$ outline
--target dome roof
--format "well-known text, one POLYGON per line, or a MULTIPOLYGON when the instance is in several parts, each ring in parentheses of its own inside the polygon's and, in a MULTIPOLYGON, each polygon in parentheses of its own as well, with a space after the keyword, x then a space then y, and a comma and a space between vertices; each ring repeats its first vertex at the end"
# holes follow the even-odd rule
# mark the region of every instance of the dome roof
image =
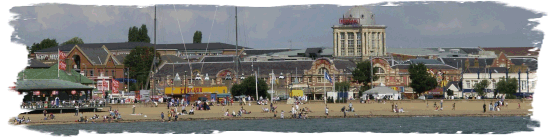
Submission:
POLYGON ((360 25, 373 25, 375 24, 373 12, 369 11, 366 7, 360 6, 355 6, 350 9, 344 14, 344 18, 359 18, 360 20, 360 25))

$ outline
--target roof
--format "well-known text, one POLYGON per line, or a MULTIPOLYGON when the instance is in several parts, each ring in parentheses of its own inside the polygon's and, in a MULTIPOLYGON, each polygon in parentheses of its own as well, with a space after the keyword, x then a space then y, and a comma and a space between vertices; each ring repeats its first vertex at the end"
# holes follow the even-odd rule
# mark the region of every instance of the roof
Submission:
POLYGON ((503 73, 507 72, 507 68, 505 67, 489 67, 487 68, 488 70, 483 69, 485 68, 471 68, 464 70, 464 73, 486 73, 490 72, 495 73, 503 73))
POLYGON ((49 68, 51 67, 35 59, 28 59, 28 64, 30 64, 26 67, 29 68, 49 68))
POLYGON ((362 25, 374 25, 374 14, 367 8, 363 6, 355 6, 350 9, 344 14, 344 18, 358 18, 360 19, 359 24, 362 25))
MULTIPOLYGON (((156 45, 156 49, 170 49, 185 50, 185 48, 188 50, 216 50, 231 49, 235 49, 236 46, 234 45, 223 43, 218 43, 220 42, 216 43, 198 43, 178 44, 158 44, 156 45)), ((252 49, 250 48, 241 46, 237 46, 239 50, 243 48, 246 49, 252 49)))
POLYGON ((80 47, 81 50, 83 51, 84 55, 85 56, 89 58, 91 60, 92 64, 102 64, 104 63, 106 59, 109 54, 104 48, 84 48, 80 47))
POLYGON ((183 62, 187 62, 187 61, 177 56, 173 55, 161 55, 160 58, 161 56, 161 60, 166 61, 169 63, 175 63, 180 62, 178 63, 183 62))
POLYGON ((62 80, 54 79, 40 79, 36 80, 34 79, 30 79, 28 80, 18 80, 16 84, 16 90, 19 91, 23 91, 44 90, 81 90, 88 89, 92 91, 93 87, 86 86, 81 84, 62 80))
POLYGON ((122 54, 114 56, 119 63, 124 64, 125 56, 126 58, 127 54, 122 54))
MULTIPOLYGON (((185 48, 188 50, 204 50, 209 49, 207 50, 228 49, 235 49, 235 45, 228 44, 222 43, 190 43, 188 44, 157 44, 155 48, 159 50, 162 49, 170 49, 185 50, 185 48)), ((99 48, 104 45, 105 45, 108 50, 129 50, 133 49, 138 46, 142 46, 153 47, 154 44, 142 42, 118 42, 116 43, 96 43, 78 44, 79 48, 99 48)), ((37 52, 55 52, 59 49, 62 51, 69 51, 77 44, 69 44, 65 45, 38 50, 37 52)), ((239 50, 240 48, 251 49, 246 47, 238 46, 239 50)))
POLYGON ((290 49, 245 49, 244 51, 246 54, 246 56, 257 55, 268 54, 282 52, 289 51, 293 51, 290 49))
MULTIPOLYGON (((285 74, 290 72, 295 74, 297 67, 298 76, 302 74, 304 70, 310 70, 314 60, 303 60, 295 61, 269 61, 247 62, 240 62, 239 71, 240 71, 239 75, 244 74, 253 74, 252 70, 253 71, 259 70, 259 76, 266 76, 273 71, 278 74, 283 73, 285 74)), ((229 70, 233 72, 236 70, 234 62, 208 62, 204 63, 199 62, 189 64, 192 66, 193 72, 199 70, 200 70, 202 75, 208 74, 210 78, 214 78, 220 71, 225 70, 229 70)), ((174 65, 167 63, 162 66, 156 74, 156 77, 165 77, 169 75, 173 74, 173 65, 176 72, 178 70, 190 72, 191 71, 188 63, 179 63, 174 65)), ((355 68, 356 66, 353 62, 349 61, 339 60, 334 60, 335 67, 338 69, 346 69, 346 72, 351 72, 351 68, 355 68)))
MULTIPOLYGON (((95 43, 79 44, 77 45, 81 48, 101 48, 101 46, 105 45, 109 50, 126 49, 133 49, 137 46, 153 46, 153 44, 142 42, 118 42, 116 43, 95 43)), ((39 50, 36 52, 55 52, 59 49, 62 51, 69 51, 77 44, 70 44, 66 45, 62 45, 57 47, 53 47, 45 49, 39 50)))
POLYGON ((62 70, 58 70, 58 64, 55 64, 49 68, 33 69, 26 69, 18 73, 18 78, 31 79, 56 79, 58 78, 66 81, 79 83, 86 84, 93 84, 94 82, 86 77, 73 70, 70 71, 70 74, 68 74, 64 71, 62 70), (60 74, 60 78, 58 76, 58 74, 60 74))
MULTIPOLYGON (((442 64, 426 64, 425 66, 429 69, 437 69, 435 70, 444 69, 457 69, 453 67, 448 65, 442 64)), ((408 64, 397 64, 399 65, 395 65, 390 68, 397 69, 403 70, 402 69, 408 70, 410 65, 408 64)))
POLYGON ((202 62, 233 62, 235 56, 205 56, 199 61, 202 62))
POLYGON ((443 63, 437 60, 433 59, 411 59, 406 61, 402 64, 411 64, 409 63, 416 64, 421 64, 419 63, 428 64, 443 64, 443 63))
POLYGON ((466 70, 466 68, 465 64, 467 59, 469 60, 469 67, 474 67, 475 63, 474 60, 477 59, 478 59, 479 67, 485 67, 493 64, 493 62, 495 58, 438 58, 438 60, 450 66, 461 68, 464 70, 466 70))
POLYGON ((387 53, 401 54, 408 55, 416 56, 417 55, 423 56, 428 55, 437 55, 441 54, 437 51, 432 50, 424 48, 387 48, 387 53))
POLYGON ((323 48, 308 48, 305 50, 305 54, 307 55, 311 53, 322 53, 323 48))
POLYGON ((518 65, 523 65, 523 64, 527 66, 530 70, 534 71, 538 69, 538 61, 536 59, 530 58, 512 58, 510 59, 513 64, 518 65))
POLYGON ((533 47, 486 47, 481 49, 488 51, 493 51, 498 55, 503 52, 505 54, 508 56, 538 56, 540 51, 540 49, 533 47), (532 49, 537 49, 533 51, 532 50, 532 49))

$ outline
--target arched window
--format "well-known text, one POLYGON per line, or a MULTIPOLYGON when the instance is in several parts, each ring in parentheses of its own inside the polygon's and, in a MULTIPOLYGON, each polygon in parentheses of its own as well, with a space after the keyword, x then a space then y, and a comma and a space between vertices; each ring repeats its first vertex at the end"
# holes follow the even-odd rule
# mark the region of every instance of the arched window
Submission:
POLYGON ((377 67, 373 67, 377 69, 376 74, 384 74, 385 72, 383 68, 377 67))
POLYGON ((325 72, 329 73, 328 72, 327 68, 323 67, 318 70, 318 74, 324 74, 325 72))

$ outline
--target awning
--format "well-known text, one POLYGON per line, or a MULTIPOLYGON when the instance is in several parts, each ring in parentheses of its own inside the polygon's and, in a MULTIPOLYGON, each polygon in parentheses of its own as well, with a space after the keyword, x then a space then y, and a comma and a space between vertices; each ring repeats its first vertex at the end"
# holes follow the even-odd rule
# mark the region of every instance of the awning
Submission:
POLYGON ((136 80, 135 79, 123 78, 117 78, 114 80, 118 80, 116 81, 127 83, 125 82, 136 83, 136 80))
POLYGON ((364 94, 396 94, 400 93, 396 91, 391 88, 383 86, 379 86, 377 87, 376 87, 372 89, 370 89, 364 92, 364 94))

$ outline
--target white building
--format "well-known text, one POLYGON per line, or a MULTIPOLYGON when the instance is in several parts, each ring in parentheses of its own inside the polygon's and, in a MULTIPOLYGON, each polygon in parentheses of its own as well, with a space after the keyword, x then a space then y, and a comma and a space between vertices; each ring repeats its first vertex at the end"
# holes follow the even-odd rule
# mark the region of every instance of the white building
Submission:
MULTIPOLYGON (((497 82, 503 77, 506 77, 506 68, 488 68, 492 73, 485 72, 484 69, 481 69, 479 74, 477 71, 471 70, 470 72, 462 74, 463 78, 462 85, 463 90, 462 91, 462 95, 457 95, 460 97, 464 97, 479 96, 474 89, 474 85, 479 82, 485 79, 489 80, 490 84, 487 89, 486 97, 493 97, 494 95, 493 91, 495 90, 497 82)), ((520 72, 509 72, 507 76, 510 78, 516 78, 518 81, 518 88, 517 94, 520 88, 520 94, 525 95, 531 95, 534 93, 537 80, 536 71, 525 72, 527 71, 519 73, 520 72)), ((498 94, 499 97, 502 94, 498 94)))
POLYGON ((334 50, 333 57, 344 58, 363 58, 367 59, 367 57, 372 56, 386 56, 387 51, 386 42, 386 34, 385 29, 388 28, 384 25, 375 25, 375 15, 365 7, 357 6, 350 9, 343 16, 338 22, 342 25, 337 25, 333 26, 333 48, 334 50))

